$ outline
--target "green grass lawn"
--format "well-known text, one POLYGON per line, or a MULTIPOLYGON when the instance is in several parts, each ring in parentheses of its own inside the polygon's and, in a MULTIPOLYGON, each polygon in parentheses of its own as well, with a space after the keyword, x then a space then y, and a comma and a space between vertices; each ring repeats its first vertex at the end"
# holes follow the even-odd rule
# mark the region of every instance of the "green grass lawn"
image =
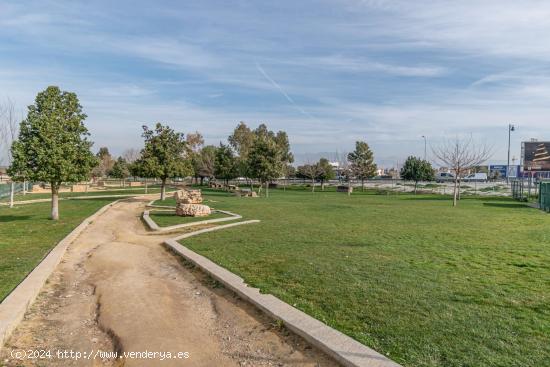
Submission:
POLYGON ((60 220, 56 222, 49 219, 50 211, 50 202, 38 203, 16 206, 10 209, 4 206, 0 207, 0 302, 8 295, 44 257, 54 246, 85 219, 103 206, 115 199, 97 198, 96 199, 82 200, 60 201, 60 220))
POLYGON ((550 362, 550 215, 506 198, 465 197, 457 208, 452 208, 449 197, 430 195, 376 195, 358 192, 352 195, 291 190, 271 190, 271 198, 238 198, 226 193, 202 189, 206 199, 215 200, 215 208, 228 210, 243 215, 244 219, 260 219, 261 223, 206 234, 185 240, 185 245, 240 275, 251 285, 278 297, 406 366, 548 366, 550 362))
POLYGON ((172 211, 151 211, 149 215, 152 220, 160 227, 166 227, 175 225, 188 223, 206 220, 213 219, 217 219, 221 218, 228 217, 228 215, 222 213, 216 212, 211 213, 209 216, 201 217, 186 217, 178 216, 172 211))

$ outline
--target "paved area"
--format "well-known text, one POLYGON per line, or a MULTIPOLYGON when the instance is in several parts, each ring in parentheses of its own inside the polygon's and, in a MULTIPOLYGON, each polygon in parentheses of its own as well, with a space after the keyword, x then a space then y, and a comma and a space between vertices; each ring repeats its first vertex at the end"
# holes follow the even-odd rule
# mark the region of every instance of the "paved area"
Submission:
POLYGON ((160 245, 164 240, 175 235, 148 232, 139 218, 147 200, 131 199, 114 205, 89 226, 69 248, 61 263, 54 272, 34 304, 6 344, 0 362, 7 366, 204 366, 335 366, 334 362, 325 355, 279 327, 252 307, 196 270, 182 263, 160 245), (27 358, 16 360, 12 356, 13 351, 26 354, 27 358), (127 358, 113 358, 116 354, 126 353, 127 358), (33 358, 29 358, 29 351, 37 351, 33 358))

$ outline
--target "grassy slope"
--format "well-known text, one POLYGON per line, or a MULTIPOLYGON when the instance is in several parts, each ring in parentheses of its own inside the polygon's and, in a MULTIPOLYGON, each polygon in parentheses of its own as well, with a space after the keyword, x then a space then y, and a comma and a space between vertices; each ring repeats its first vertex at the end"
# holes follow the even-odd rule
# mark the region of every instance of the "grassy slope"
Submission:
POLYGON ((44 257, 52 248, 84 219, 115 199, 99 199, 60 201, 60 219, 57 223, 49 220, 50 208, 50 203, 37 203, 17 206, 11 209, 7 207, 0 207, 0 300, 4 299, 44 257))
POLYGON ((451 208, 449 198, 434 196, 342 194, 333 193, 285 192, 272 190, 270 199, 236 198, 223 193, 203 190, 209 199, 216 200, 215 208, 235 211, 248 219, 262 219, 261 223, 207 234, 186 240, 184 244, 246 278, 248 283, 276 296, 407 366, 541 366, 550 361, 550 215, 504 198, 464 199, 457 208, 451 208))
POLYGON ((187 223, 220 218, 228 217, 226 214, 214 212, 208 216, 202 217, 186 217, 178 216, 172 211, 169 212, 165 211, 150 211, 150 218, 161 227, 166 227, 174 225, 187 223))

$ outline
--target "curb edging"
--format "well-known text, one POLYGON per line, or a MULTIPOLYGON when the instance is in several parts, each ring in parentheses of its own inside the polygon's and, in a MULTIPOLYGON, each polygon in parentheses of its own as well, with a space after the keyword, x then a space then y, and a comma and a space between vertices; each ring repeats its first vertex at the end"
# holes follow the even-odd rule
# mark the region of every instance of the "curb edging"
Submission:
POLYGON ((325 353, 344 366, 349 367, 403 367, 385 356, 284 302, 271 294, 261 294, 258 288, 249 287, 242 278, 176 241, 204 233, 218 230, 242 224, 259 222, 259 220, 252 220, 204 229, 188 233, 167 240, 163 243, 169 250, 191 262, 219 282, 245 300, 250 303, 275 320, 282 320, 288 329, 325 353))
POLYGON ((70 244, 98 217, 121 200, 119 199, 104 206, 85 219, 65 237, 55 245, 41 261, 10 293, 0 304, 0 350, 4 348, 5 342, 23 318, 27 310, 31 306, 43 287, 46 281, 58 265, 70 244))
POLYGON ((198 221, 186 223, 178 224, 170 226, 164 227, 160 227, 150 216, 150 211, 146 210, 143 212, 142 217, 147 225, 152 231, 165 232, 172 231, 178 229, 200 225, 205 224, 209 224, 241 219, 242 216, 228 211, 222 210, 217 210, 213 209, 212 212, 216 212, 223 213, 229 216, 224 218, 209 219, 198 221))

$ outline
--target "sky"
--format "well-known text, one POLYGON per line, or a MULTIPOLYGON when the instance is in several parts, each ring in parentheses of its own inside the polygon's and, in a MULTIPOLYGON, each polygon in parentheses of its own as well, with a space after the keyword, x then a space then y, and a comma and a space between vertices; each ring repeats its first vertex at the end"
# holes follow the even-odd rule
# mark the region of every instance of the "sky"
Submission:
POLYGON ((356 140, 368 141, 380 165, 389 167, 411 155, 424 156, 423 134, 427 138, 428 158, 434 160, 431 148, 450 138, 468 137, 493 147, 492 163, 506 162, 509 122, 518 128, 512 135, 512 156, 520 158, 520 142, 532 138, 550 141, 550 3, 546 1, 470 0, 452 1, 329 0, 229 1, 50 1, 0 0, 0 102, 10 98, 22 115, 38 92, 53 84, 77 94, 88 117, 86 121, 96 150, 105 145, 115 154, 142 146, 141 125, 163 122, 182 132, 200 131, 209 145, 224 141, 240 120, 252 126, 265 123, 273 130, 286 130, 297 159, 352 150, 356 140))

